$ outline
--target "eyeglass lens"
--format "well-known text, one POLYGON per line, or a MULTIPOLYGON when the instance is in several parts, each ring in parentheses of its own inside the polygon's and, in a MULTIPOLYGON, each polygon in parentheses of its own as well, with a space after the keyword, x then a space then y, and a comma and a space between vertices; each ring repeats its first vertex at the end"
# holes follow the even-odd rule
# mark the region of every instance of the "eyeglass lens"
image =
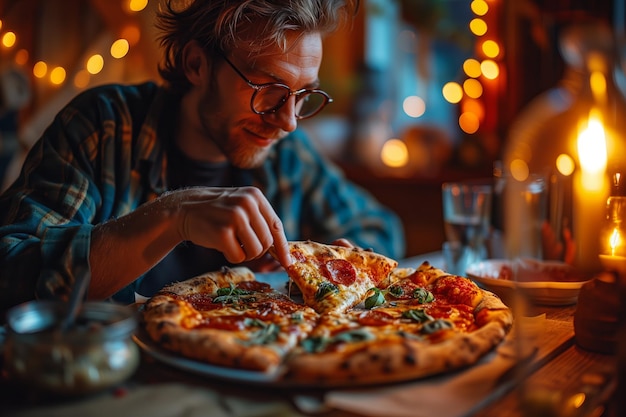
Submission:
MULTIPOLYGON (((282 87, 278 85, 270 85, 256 91, 252 102, 254 110, 260 113, 269 113, 275 111, 284 104, 289 97, 290 91, 287 87, 282 87)), ((322 93, 314 92, 305 92, 296 96, 296 104, 295 108, 296 116, 300 118, 308 117, 318 112, 326 103, 327 99, 322 93)))

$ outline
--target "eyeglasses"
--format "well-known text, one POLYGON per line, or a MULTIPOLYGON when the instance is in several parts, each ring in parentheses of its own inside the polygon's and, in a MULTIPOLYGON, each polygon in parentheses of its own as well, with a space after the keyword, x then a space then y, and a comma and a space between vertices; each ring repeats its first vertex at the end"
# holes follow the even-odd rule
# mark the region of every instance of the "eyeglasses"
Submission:
POLYGON ((287 85, 280 83, 274 83, 256 84, 250 81, 225 55, 221 55, 224 59, 231 67, 249 86, 255 90, 252 95, 250 104, 253 112, 260 115, 276 113, 293 94, 296 102, 295 109, 295 115, 297 119, 304 119, 312 117, 318 113, 329 103, 333 102, 332 98, 324 91, 317 89, 309 89, 291 90, 287 85))

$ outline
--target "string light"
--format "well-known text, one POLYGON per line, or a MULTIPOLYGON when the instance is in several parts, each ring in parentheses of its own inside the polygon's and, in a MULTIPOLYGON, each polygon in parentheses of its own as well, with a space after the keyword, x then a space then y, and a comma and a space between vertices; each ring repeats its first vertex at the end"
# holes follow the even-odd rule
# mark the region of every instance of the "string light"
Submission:
MULTIPOLYGON (((463 71, 468 78, 461 83, 453 82, 448 82, 441 91, 447 101, 453 104, 460 103, 462 110, 458 122, 461 129, 466 133, 471 134, 477 132, 485 116, 484 106, 478 99, 483 96, 484 90, 483 82, 497 79, 500 75, 500 68, 495 58, 501 57, 502 51, 498 42, 493 39, 486 39, 478 43, 478 52, 482 54, 484 59, 468 58, 463 63, 463 71)), ((484 37, 489 32, 488 15, 491 10, 486 0, 473 0, 469 5, 474 15, 469 24, 470 31, 477 37, 484 37)))
MULTIPOLYGON (((121 32, 120 37, 111 43, 108 55, 115 59, 121 59, 127 56, 131 47, 137 44, 142 33, 136 24, 131 24, 124 27, 121 32)), ((85 63, 84 68, 78 68, 73 78, 74 87, 83 88, 88 86, 93 76, 103 71, 106 64, 104 54, 94 53, 85 63)), ((67 70, 61 66, 56 66, 51 70, 49 70, 50 63, 39 60, 32 65, 32 74, 36 79, 47 80, 53 85, 63 85, 67 80, 67 70)), ((6 20, 0 18, 0 43, 4 48, 11 50, 19 46, 17 33, 7 30, 2 33, 7 26, 6 20)), ((130 14, 138 13, 146 8, 149 0, 124 0, 123 8, 130 14)), ((31 58, 31 54, 26 48, 20 48, 15 51, 13 58, 16 64, 23 67, 27 65, 31 58)))

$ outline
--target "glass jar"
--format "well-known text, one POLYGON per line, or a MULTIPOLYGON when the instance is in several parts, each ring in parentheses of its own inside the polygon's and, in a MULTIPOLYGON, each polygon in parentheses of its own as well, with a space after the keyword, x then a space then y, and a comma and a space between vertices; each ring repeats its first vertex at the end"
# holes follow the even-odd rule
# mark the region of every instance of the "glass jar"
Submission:
POLYGON ((622 276, 626 277, 626 196, 610 196, 607 201, 607 211, 606 218, 600 230, 600 247, 599 258, 605 270, 617 273, 622 276))
MULTIPOLYGON (((602 269, 598 256, 600 252, 598 234, 610 188, 609 179, 614 172, 623 172, 626 165, 626 144, 623 135, 626 131, 626 103, 613 77, 616 66, 616 49, 611 28, 598 22, 573 26, 562 32, 560 39, 561 52, 567 66, 564 77, 557 87, 540 96, 521 113, 511 128, 503 156, 503 168, 511 181, 525 182, 532 176, 543 177, 546 187, 544 219, 540 219, 542 226, 535 229, 541 246, 537 256, 544 259, 559 260, 573 265, 590 276, 602 269)), ((513 208, 525 205, 518 196, 505 197, 505 238, 507 242, 518 242, 525 238, 514 231, 521 220, 513 208)), ((526 255, 518 253, 507 253, 512 258, 526 255)))
POLYGON ((83 305, 79 313, 74 326, 66 330, 60 330, 59 325, 66 311, 66 305, 60 302, 48 301, 31 301, 12 308, 7 314, 8 334, 4 349, 5 360, 10 375, 18 381, 36 389, 63 395, 77 395, 95 392, 115 385, 125 380, 133 374, 139 365, 139 350, 131 337, 137 326, 136 312, 130 307, 106 302, 88 302, 83 305))

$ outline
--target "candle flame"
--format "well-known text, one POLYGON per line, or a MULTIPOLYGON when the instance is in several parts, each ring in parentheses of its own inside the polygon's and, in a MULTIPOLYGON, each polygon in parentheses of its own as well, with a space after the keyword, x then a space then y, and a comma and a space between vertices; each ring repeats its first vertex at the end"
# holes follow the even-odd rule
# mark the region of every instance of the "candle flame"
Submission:
POLYGON ((611 248, 611 253, 614 257, 616 250, 621 243, 621 239, 619 231, 616 227, 612 233, 609 239, 609 244, 611 248))
POLYGON ((577 143, 579 158, 583 175, 582 176, 582 184, 585 189, 590 190, 596 190, 602 187, 604 174, 607 164, 607 155, 606 136, 600 112, 596 109, 591 109, 587 125, 579 134, 577 143))

